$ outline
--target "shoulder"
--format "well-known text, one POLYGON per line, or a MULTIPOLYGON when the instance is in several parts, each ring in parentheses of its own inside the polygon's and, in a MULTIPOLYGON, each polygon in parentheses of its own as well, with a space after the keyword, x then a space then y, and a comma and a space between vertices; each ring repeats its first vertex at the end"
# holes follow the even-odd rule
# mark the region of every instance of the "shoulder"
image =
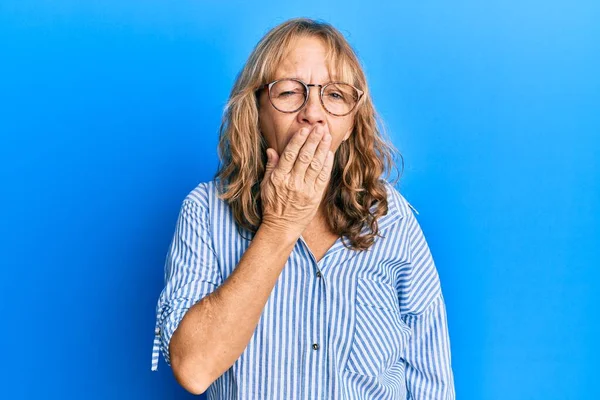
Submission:
POLYGON ((415 207, 409 203, 405 196, 394 185, 387 181, 382 179, 387 191, 388 195, 388 206, 389 210, 388 213, 397 214, 400 218, 404 218, 408 216, 412 216, 413 211, 418 215, 419 214, 415 207))
POLYGON ((206 210, 209 210, 214 202, 217 198, 217 187, 215 181, 204 181, 196 184, 196 185, 186 196, 183 201, 184 204, 192 206, 206 210))

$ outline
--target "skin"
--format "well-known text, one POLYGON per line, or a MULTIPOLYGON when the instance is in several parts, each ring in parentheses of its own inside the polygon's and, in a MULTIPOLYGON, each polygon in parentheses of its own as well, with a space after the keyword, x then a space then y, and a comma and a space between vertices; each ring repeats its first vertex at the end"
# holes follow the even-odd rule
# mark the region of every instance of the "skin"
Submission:
MULTIPOLYGON (((321 105, 317 88, 311 87, 309 98, 305 107, 295 113, 283 113, 275 109, 269 101, 267 91, 263 90, 260 95, 259 125, 262 133, 269 146, 277 151, 278 155, 280 155, 292 136, 303 127, 323 126, 332 136, 331 149, 334 153, 343 140, 347 139, 351 134, 353 127, 354 113, 341 117, 329 114, 321 105)), ((326 48, 320 39, 312 37, 298 39, 296 45, 292 47, 276 71, 275 79, 296 77, 307 83, 324 84, 331 81, 325 60, 326 48)))
MULTIPOLYGON (((264 209, 263 221, 251 243, 234 270, 220 286, 191 307, 186 313, 172 337, 169 346, 172 368, 177 381, 191 393, 201 394, 237 360, 247 346, 259 321, 266 303, 301 233, 309 233, 306 237, 311 248, 321 253, 330 245, 332 238, 320 230, 322 219, 314 217, 332 171, 333 155, 327 155, 330 149, 334 154, 341 142, 351 135, 354 115, 339 117, 330 115, 322 108, 317 91, 312 90, 306 107, 293 114, 281 113, 273 108, 265 94, 261 93, 260 127, 270 148, 271 159, 267 165, 261 188, 264 209), (306 220, 312 221, 306 230, 306 220)), ((329 80, 325 57, 325 49, 318 39, 301 39, 292 49, 277 72, 277 77, 297 77, 308 83, 326 84, 329 80)))
MULTIPOLYGON (((323 107, 320 101, 318 88, 311 86, 308 100, 305 106, 295 113, 283 113, 274 108, 269 99, 267 90, 261 91, 259 99, 259 123, 260 129, 269 147, 275 150, 279 157, 294 135, 302 128, 307 128, 316 133, 325 136, 328 132, 331 136, 331 144, 329 149, 334 153, 343 141, 347 139, 352 134, 355 111, 342 117, 329 114, 323 107)), ((333 80, 329 73, 326 61, 326 48, 321 39, 313 37, 304 37, 298 39, 290 49, 287 55, 277 69, 275 75, 275 79, 288 78, 298 78, 304 82, 323 85, 333 80)), ((315 220, 311 221, 309 228, 322 231, 324 229, 323 222, 323 204, 320 204, 315 220)))

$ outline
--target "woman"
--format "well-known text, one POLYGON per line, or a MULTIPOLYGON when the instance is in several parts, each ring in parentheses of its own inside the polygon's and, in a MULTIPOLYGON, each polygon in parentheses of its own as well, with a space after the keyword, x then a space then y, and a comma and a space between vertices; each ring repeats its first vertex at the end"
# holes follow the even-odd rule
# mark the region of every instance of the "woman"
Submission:
POLYGON ((436 268, 421 229, 404 197, 380 175, 390 166, 392 146, 381 138, 364 73, 347 40, 330 24, 300 18, 289 20, 272 29, 257 45, 233 86, 221 129, 219 152, 223 163, 213 181, 200 183, 183 201, 165 267, 165 284, 158 302, 152 368, 156 371, 160 351, 182 387, 195 394, 207 392, 209 399, 454 399, 454 387, 444 301, 436 268))

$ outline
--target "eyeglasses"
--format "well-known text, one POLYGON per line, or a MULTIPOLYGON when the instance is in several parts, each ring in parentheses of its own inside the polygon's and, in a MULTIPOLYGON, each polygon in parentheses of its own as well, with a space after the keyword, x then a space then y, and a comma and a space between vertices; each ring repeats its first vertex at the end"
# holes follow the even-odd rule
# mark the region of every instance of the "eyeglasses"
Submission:
POLYGON ((349 84, 341 82, 331 82, 324 85, 311 84, 307 84, 297 79, 291 78, 284 78, 261 86, 257 90, 268 88, 269 98, 274 108, 285 113, 291 113, 296 112, 303 108, 306 104, 308 99, 310 87, 320 87, 320 101, 325 110, 329 113, 336 116, 344 116, 349 114, 356 106, 365 92, 349 84))

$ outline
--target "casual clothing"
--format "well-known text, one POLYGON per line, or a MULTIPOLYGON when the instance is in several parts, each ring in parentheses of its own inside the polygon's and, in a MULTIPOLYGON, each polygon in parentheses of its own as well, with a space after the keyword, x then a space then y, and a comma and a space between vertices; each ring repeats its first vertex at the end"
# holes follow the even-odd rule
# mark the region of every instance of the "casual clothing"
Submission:
MULTIPOLYGON (((375 243, 365 252, 346 249, 340 237, 318 263, 301 236, 296 243, 265 306, 257 327, 245 350, 234 364, 206 390, 208 400, 235 399, 308 399, 313 400, 352 399, 455 399, 450 347, 445 305, 438 273, 424 235, 412 210, 416 211, 390 183, 384 181, 388 194, 388 213, 378 220, 379 232, 384 238, 375 237, 375 243)), ((229 205, 218 198, 216 184, 211 181, 201 183, 188 194, 181 205, 174 236, 167 254, 165 269, 165 287, 159 296, 152 359, 152 370, 157 370, 160 352, 170 366, 168 347, 172 335, 188 309, 219 286, 232 273, 251 241, 252 232, 237 227, 229 205)))

